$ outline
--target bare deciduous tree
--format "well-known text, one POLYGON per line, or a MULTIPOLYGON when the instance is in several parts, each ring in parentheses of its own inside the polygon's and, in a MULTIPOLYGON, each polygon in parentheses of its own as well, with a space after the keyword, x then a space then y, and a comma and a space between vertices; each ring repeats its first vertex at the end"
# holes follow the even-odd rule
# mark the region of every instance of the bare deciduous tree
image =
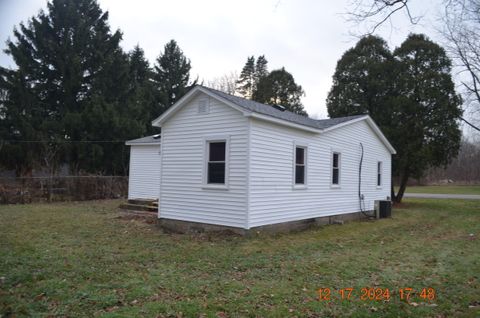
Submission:
POLYGON ((426 173, 425 177, 421 182, 429 184, 431 183, 452 182, 467 184, 472 184, 480 182, 480 165, 478 164, 480 161, 480 144, 464 140, 462 143, 458 156, 445 168, 437 168, 431 169, 426 173))
MULTIPOLYGON (((480 0, 450 0, 445 2, 445 8, 443 16, 443 27, 440 31, 447 41, 448 45, 448 50, 460 72, 459 78, 463 87, 462 95, 464 99, 464 104, 473 119, 480 115, 480 10, 480 0)), ((469 125, 480 131, 480 129, 464 119, 464 121, 469 125)))
POLYGON ((393 16, 398 12, 405 11, 412 24, 417 24, 421 17, 412 14, 409 5, 409 0, 352 0, 349 7, 354 9, 347 13, 347 20, 357 25, 364 24, 366 31, 364 35, 371 35, 381 26, 385 23, 390 21, 393 16))
POLYGON ((231 72, 225 74, 219 77, 216 77, 211 80, 207 80, 206 86, 224 92, 228 94, 234 95, 236 91, 236 84, 239 78, 239 74, 235 71, 231 71, 231 72))
MULTIPOLYGON (((480 113, 480 32, 480 0, 443 0, 444 10, 442 18, 443 22, 440 31, 448 44, 447 49, 450 55, 456 62, 456 66, 460 71, 459 78, 463 87, 462 96, 464 100, 464 107, 472 121, 460 117, 466 124, 479 131, 480 113)), ((362 24, 366 27, 366 31, 363 35, 372 34, 382 25, 391 20, 392 16, 400 12, 406 13, 411 23, 416 24, 422 17, 412 13, 409 6, 412 0, 352 0, 352 10, 346 13, 348 20, 357 26, 362 24)))

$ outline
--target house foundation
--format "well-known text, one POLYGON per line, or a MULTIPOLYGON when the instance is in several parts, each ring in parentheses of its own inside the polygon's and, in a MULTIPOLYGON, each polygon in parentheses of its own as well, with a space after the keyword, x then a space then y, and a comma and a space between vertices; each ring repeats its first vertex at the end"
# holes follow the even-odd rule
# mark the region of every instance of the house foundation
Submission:
MULTIPOLYGON (((228 233, 245 236, 249 236, 264 233, 270 234, 294 232, 325 225, 338 224, 342 224, 347 222, 364 220, 368 218, 361 212, 355 212, 351 213, 341 214, 307 219, 260 226, 248 229, 219 225, 201 223, 163 218, 158 218, 157 225, 166 232, 175 233, 228 233)), ((373 215, 373 211, 368 211, 366 214, 373 215)))

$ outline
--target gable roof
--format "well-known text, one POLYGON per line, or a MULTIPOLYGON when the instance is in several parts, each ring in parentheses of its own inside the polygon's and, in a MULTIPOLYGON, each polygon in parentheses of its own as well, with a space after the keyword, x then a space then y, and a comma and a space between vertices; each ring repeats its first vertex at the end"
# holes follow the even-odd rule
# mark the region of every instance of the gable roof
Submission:
POLYGON ((153 135, 140 138, 127 141, 126 142, 125 144, 128 145, 151 145, 160 144, 160 134, 155 134, 157 135, 153 135))
POLYGON ((299 115, 289 111, 282 111, 275 108, 270 105, 268 105, 257 102, 240 97, 228 94, 214 89, 203 87, 205 89, 245 109, 245 110, 261 114, 288 121, 294 123, 318 129, 325 129, 343 122, 365 116, 366 115, 360 115, 318 120, 305 116, 299 115))
POLYGON ((159 117, 152 121, 152 125, 159 126, 178 111, 181 107, 201 91, 209 96, 221 101, 244 114, 245 116, 249 116, 304 130, 317 133, 321 133, 363 120, 366 120, 372 129, 382 141, 391 153, 396 154, 395 150, 369 115, 358 115, 319 120, 296 114, 287 110, 283 111, 271 106, 229 94, 210 88, 199 85, 197 85, 159 117))

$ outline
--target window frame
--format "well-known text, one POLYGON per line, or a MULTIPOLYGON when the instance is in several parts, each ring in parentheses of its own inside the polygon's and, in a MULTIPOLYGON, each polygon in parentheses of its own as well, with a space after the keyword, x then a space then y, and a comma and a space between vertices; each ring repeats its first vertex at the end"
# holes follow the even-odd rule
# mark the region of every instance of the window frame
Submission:
POLYGON ((293 189, 306 189, 308 186, 308 145, 294 142, 293 148, 292 169, 292 185, 293 189), (304 161, 303 165, 304 169, 304 183, 296 183, 296 168, 297 164, 296 159, 296 148, 300 148, 304 150, 304 161))
POLYGON ((333 188, 340 188, 341 186, 341 169, 342 157, 342 153, 338 150, 332 150, 330 156, 330 187, 333 188), (333 183, 334 168, 335 169, 339 170, 338 171, 338 183, 333 183), (334 167, 334 155, 337 154, 338 156, 338 167, 334 167))
POLYGON ((229 160, 230 136, 209 136, 203 138, 203 155, 202 188, 206 189, 229 190, 229 160), (225 142, 225 170, 224 183, 208 183, 208 165, 210 161, 210 143, 225 142))
POLYGON ((377 161, 377 171, 376 176, 377 180, 376 181, 376 185, 377 189, 378 189, 382 188, 383 184, 383 162, 381 161, 377 161))

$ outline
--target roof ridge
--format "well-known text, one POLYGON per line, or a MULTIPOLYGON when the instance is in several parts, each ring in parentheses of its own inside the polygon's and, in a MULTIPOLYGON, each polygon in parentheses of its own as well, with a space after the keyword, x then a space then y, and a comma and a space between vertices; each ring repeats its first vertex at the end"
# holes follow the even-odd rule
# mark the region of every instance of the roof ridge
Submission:
POLYGON ((247 110, 296 123, 302 125, 318 129, 325 129, 340 123, 364 116, 367 114, 359 115, 355 115, 322 119, 316 119, 308 116, 304 116, 287 110, 282 111, 277 109, 271 105, 266 104, 242 97, 234 95, 212 88, 198 84, 196 85, 207 90, 218 96, 227 100, 247 110))

